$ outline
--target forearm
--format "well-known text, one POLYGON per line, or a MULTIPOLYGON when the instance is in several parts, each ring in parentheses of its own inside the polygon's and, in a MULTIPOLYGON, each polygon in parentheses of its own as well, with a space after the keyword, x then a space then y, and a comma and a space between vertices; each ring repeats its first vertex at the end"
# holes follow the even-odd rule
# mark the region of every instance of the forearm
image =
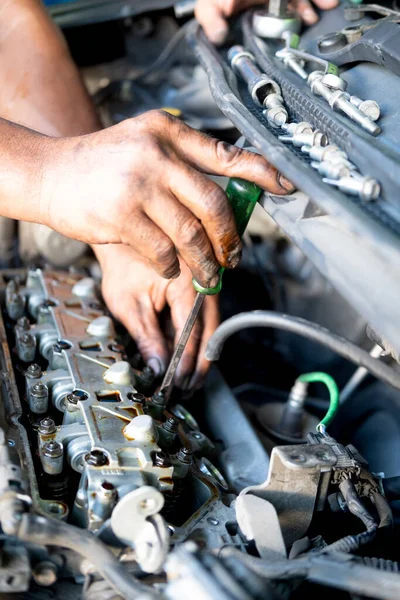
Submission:
POLYGON ((0 215, 14 219, 45 223, 45 218, 43 214, 41 195, 42 184, 45 178, 46 148, 50 139, 26 128, 0 118, 0 215))
POLYGON ((1 75, 0 98, 0 116, 49 135, 58 136, 73 136, 94 131, 101 127, 100 123, 61 33, 51 20, 40 0, 5 0, 0 6, 0 71, 1 75))

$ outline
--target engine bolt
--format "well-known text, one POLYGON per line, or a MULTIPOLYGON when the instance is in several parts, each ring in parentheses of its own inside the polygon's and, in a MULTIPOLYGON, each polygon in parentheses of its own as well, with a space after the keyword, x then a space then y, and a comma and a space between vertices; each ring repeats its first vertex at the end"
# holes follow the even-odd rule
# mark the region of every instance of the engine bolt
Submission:
POLYGON ((348 158, 347 153, 341 150, 338 146, 331 144, 324 147, 308 146, 301 147, 302 152, 309 155, 312 160, 322 161, 326 160, 330 160, 330 155, 336 155, 341 156, 346 159, 348 158))
POLYGON ((56 428, 54 420, 49 417, 45 417, 40 423, 39 429, 38 430, 39 434, 43 435, 47 435, 52 434, 56 432, 56 428))
POLYGON ((356 178, 350 177, 347 177, 337 180, 326 178, 323 179, 324 182, 339 188, 343 192, 350 195, 357 196, 364 201, 376 200, 380 193, 380 185, 375 179, 368 177, 362 177, 356 178))
POLYGON ((293 122, 294 123, 287 123, 282 125, 281 128, 287 133, 292 136, 299 133, 312 133, 313 129, 310 123, 306 122, 301 122, 297 123, 293 122))
POLYGON ((137 392, 129 392, 127 395, 128 399, 134 402, 140 403, 144 403, 145 401, 145 395, 137 392))
POLYGON ((311 166, 319 172, 319 174, 325 177, 336 180, 342 178, 350 176, 350 169, 345 165, 340 163, 336 164, 332 163, 328 161, 323 161, 321 162, 311 162, 311 166))
POLYGON ((350 102, 355 106, 370 119, 373 121, 377 121, 380 116, 380 107, 375 101, 371 100, 367 100, 363 101, 363 100, 355 96, 350 96, 350 102))
POLYGON ((151 399, 153 403, 159 406, 166 406, 166 400, 164 392, 161 391, 161 390, 155 393, 154 393, 151 399))
POLYGON ((173 417, 169 417, 166 421, 162 426, 164 430, 170 433, 175 433, 178 429, 179 423, 178 419, 177 419, 173 417))
POLYGON ((27 346, 31 346, 34 345, 34 337, 29 333, 24 333, 19 339, 21 345, 27 346))
POLYGON ((323 146, 323 147, 328 145, 328 139, 326 135, 320 131, 316 130, 313 132, 297 133, 292 136, 286 135, 282 136, 278 136, 278 139, 283 142, 287 142, 292 143, 295 147, 310 146, 323 146))
POLYGON ((30 324, 29 319, 25 316, 23 316, 19 318, 17 322, 17 327, 22 330, 26 331, 30 329, 30 324))
POLYGON ((88 465, 93 466, 99 467, 108 464, 108 459, 104 452, 100 450, 92 450, 90 453, 85 455, 85 460, 88 465))
POLYGON ((153 458, 153 462, 154 466, 156 466, 164 468, 171 466, 171 462, 169 458, 164 452, 160 451, 154 454, 153 458))
POLYGON ((62 444, 59 443, 54 440, 52 440, 43 445, 43 447, 42 452, 44 456, 51 458, 58 458, 63 455, 63 448, 62 444))
POLYGON ((188 447, 182 447, 177 454, 177 459, 181 462, 185 464, 191 464, 193 460, 193 455, 191 449, 188 447))
POLYGON ((26 376, 33 379, 40 378, 42 375, 42 371, 41 367, 37 364, 35 363, 31 363, 33 364, 29 365, 26 371, 26 376))
POLYGON ((277 128, 281 128, 283 124, 287 122, 288 118, 288 114, 285 108, 282 106, 280 107, 273 107, 269 109, 263 111, 263 114, 271 126, 277 128))
POLYGON ((48 408, 48 396, 49 392, 47 386, 42 383, 43 382, 38 382, 31 387, 29 391, 28 398, 30 409, 33 413, 42 414, 46 412, 48 408))

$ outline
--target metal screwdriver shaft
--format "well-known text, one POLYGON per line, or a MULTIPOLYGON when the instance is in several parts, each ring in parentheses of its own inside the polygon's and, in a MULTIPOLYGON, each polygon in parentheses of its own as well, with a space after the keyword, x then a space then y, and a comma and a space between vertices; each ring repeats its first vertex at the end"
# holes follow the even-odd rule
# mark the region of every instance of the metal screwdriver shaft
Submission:
POLYGON ((170 362, 161 386, 161 391, 167 395, 170 388, 178 365, 180 361, 193 328, 201 309, 206 295, 198 292, 193 305, 178 342, 175 348, 170 362))
MULTIPOLYGON (((168 397, 172 389, 173 382, 176 371, 195 323, 203 304, 206 295, 216 295, 221 291, 222 285, 222 276, 225 269, 222 266, 219 272, 219 282, 215 287, 209 288, 202 287, 197 281, 193 280, 193 285, 197 293, 194 303, 173 354, 161 386, 161 391, 168 397)), ((225 191, 233 211, 239 236, 242 237, 255 206, 262 192, 261 188, 252 183, 247 182, 239 179, 230 179, 225 191)))

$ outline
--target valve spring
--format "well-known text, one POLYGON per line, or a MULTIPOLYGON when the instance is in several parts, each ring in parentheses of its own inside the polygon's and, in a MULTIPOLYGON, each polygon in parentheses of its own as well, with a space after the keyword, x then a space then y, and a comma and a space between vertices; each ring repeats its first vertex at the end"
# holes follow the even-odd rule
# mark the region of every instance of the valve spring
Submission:
POLYGON ((178 479, 174 481, 174 486, 173 490, 169 491, 163 493, 165 501, 164 506, 161 512, 162 516, 168 521, 173 522, 176 512, 179 507, 180 502, 184 489, 184 480, 178 479))

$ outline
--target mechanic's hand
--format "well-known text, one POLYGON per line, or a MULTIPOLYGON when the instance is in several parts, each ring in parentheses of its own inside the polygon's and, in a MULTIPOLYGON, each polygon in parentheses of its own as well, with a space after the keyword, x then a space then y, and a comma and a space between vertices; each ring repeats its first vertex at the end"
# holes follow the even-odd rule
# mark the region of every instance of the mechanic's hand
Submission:
MULTIPOLYGON (((266 5, 266 0, 197 0, 195 12, 196 18, 203 27, 210 41, 218 45, 224 42, 228 33, 228 18, 241 11, 256 5, 266 5)), ((318 21, 318 16, 309 0, 292 0, 289 5, 291 9, 299 13, 305 24, 312 25, 318 21)), ((314 0, 315 5, 321 9, 330 10, 338 5, 339 0, 314 0)))
MULTIPOLYGON (((172 352, 194 302, 195 293, 191 280, 191 274, 185 263, 181 263, 181 276, 176 280, 166 280, 157 275, 145 261, 131 248, 121 245, 94 246, 94 250, 101 265, 103 274, 102 287, 103 296, 111 312, 127 329, 135 340, 146 363, 154 369, 157 375, 164 372, 172 352), (170 308, 172 321, 175 332, 175 341, 167 339, 165 334, 161 331, 158 316, 167 304, 170 308)), ((209 338, 217 326, 219 318, 217 296, 207 296, 203 304, 202 313, 197 320, 176 373, 176 385, 184 390, 195 389, 200 387, 210 364, 204 357, 205 347, 209 338)))
POLYGON ((147 259, 158 274, 168 279, 178 277, 180 270, 178 253, 202 286, 214 286, 218 281, 218 267, 234 268, 240 259, 241 246, 231 208, 222 189, 206 177, 204 173, 238 177, 252 181, 273 193, 283 194, 293 190, 293 186, 259 155, 241 150, 196 131, 163 111, 151 111, 137 118, 128 120, 100 132, 73 138, 43 138, 45 158, 43 172, 37 174, 41 179, 40 211, 42 222, 65 235, 91 244, 120 243, 130 246, 147 259))

